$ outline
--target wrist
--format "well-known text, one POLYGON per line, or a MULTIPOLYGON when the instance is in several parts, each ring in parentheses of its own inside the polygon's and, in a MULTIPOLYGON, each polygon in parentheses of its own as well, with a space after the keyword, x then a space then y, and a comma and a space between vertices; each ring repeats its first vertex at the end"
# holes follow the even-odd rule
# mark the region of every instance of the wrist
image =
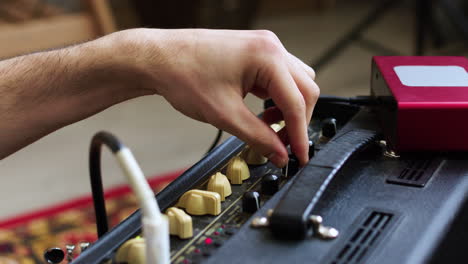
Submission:
POLYGON ((108 95, 118 97, 118 101, 121 101, 144 95, 154 94, 154 91, 148 89, 143 86, 141 81, 143 74, 139 66, 135 61, 135 57, 129 52, 129 48, 117 33, 115 33, 104 37, 78 46, 74 53, 74 60, 79 60, 78 74, 74 73, 80 78, 80 82, 88 82, 91 87, 97 88, 108 95))
POLYGON ((112 69, 112 75, 118 75, 119 83, 128 87, 134 92, 144 95, 153 94, 159 94, 158 87, 161 86, 163 73, 161 73, 163 62, 163 54, 161 30, 155 29, 132 29, 114 33, 98 40, 97 46, 102 52, 101 57, 112 69))
POLYGON ((112 53, 120 55, 113 58, 118 65, 125 65, 125 70, 130 81, 138 90, 148 94, 156 94, 164 96, 177 83, 189 82, 188 76, 181 74, 181 69, 186 69, 190 63, 184 53, 190 53, 187 49, 191 45, 187 45, 188 33, 184 30, 176 30, 154 29, 141 28, 117 32, 108 36, 105 40, 111 47, 112 53))

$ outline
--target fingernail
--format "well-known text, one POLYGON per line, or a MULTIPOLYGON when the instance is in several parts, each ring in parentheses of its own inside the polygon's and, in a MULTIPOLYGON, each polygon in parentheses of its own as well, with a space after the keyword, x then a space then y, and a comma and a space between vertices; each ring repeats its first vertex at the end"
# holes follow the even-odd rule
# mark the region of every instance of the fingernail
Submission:
POLYGON ((267 155, 267 157, 273 164, 279 168, 281 168, 285 167, 288 161, 288 158, 283 158, 279 155, 275 153, 270 153, 272 154, 267 155))

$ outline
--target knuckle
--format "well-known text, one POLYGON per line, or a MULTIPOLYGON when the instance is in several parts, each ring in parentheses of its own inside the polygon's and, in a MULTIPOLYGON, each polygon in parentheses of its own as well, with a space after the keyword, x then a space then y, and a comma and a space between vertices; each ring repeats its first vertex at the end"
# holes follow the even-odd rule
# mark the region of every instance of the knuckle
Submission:
POLYGON ((313 93, 314 101, 317 101, 320 95, 320 89, 318 85, 314 82, 312 93, 313 93))
POLYGON ((303 97, 299 97, 294 104, 287 109, 286 112, 287 115, 292 117, 301 115, 305 112, 306 108, 306 103, 304 98, 303 97))
POLYGON ((315 80, 316 76, 316 74, 315 70, 311 67, 310 66, 310 71, 311 69, 310 74, 312 79, 315 80))
POLYGON ((268 154, 271 152, 271 145, 274 140, 273 135, 267 131, 252 131, 247 140, 247 142, 251 147, 255 149, 263 155, 268 154))
POLYGON ((279 40, 276 34, 273 32, 269 30, 256 30, 257 35, 260 36, 267 38, 268 38, 275 41, 279 40))
POLYGON ((250 133, 249 136, 248 140, 249 142, 253 147, 258 149, 266 143, 269 142, 269 139, 265 133, 261 133, 261 131, 257 131, 254 133, 250 133))
POLYGON ((250 44, 251 51, 258 53, 267 53, 275 55, 281 53, 281 48, 278 42, 273 38, 269 36, 261 35, 252 39, 251 43, 250 44))
POLYGON ((315 103, 317 100, 320 94, 320 90, 316 83, 314 82, 311 86, 310 88, 306 89, 303 95, 304 96, 307 103, 315 103))
POLYGON ((306 90, 308 91, 303 92, 303 96, 306 103, 307 104, 309 105, 314 103, 315 101, 315 97, 312 91, 306 90))
POLYGON ((303 113, 306 109, 306 102, 304 98, 300 98, 300 101, 299 99, 296 105, 296 112, 301 112, 303 113))

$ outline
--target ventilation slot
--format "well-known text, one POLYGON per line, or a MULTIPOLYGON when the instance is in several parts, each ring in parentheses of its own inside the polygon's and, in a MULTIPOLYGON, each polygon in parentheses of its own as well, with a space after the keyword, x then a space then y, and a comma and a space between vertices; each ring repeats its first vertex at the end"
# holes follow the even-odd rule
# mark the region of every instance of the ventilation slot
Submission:
POLYGON ((398 173, 396 173, 387 178, 387 183, 403 185, 417 187, 424 187, 428 181, 439 167, 443 161, 440 159, 423 159, 421 160, 410 160, 406 162, 406 166, 398 173))
POLYGON ((370 252, 373 247, 382 236, 386 228, 390 226, 389 224, 394 215, 390 213, 387 213, 372 211, 358 227, 335 258, 332 264, 341 264, 362 263, 366 255, 370 252))

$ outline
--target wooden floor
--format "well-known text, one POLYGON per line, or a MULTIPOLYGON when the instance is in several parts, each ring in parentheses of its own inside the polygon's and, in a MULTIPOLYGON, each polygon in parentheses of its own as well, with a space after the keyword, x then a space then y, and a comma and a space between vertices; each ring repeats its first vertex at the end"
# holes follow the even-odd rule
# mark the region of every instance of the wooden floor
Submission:
MULTIPOLYGON (((113 107, 95 116, 62 129, 46 137, 0 162, 1 183, 0 188, 0 219, 25 211, 46 206, 90 192, 87 164, 88 148, 89 140, 95 132, 102 130, 109 131, 117 135, 131 148, 144 171, 149 176, 186 167, 200 159, 216 135, 216 131, 213 127, 188 119, 177 112, 160 97, 154 96, 132 100, 113 107)), ((369 10, 366 5, 343 6, 339 4, 335 10, 320 14, 315 14, 306 10, 301 14, 292 14, 259 18, 255 27, 274 31, 289 51, 307 62, 311 62, 365 14, 369 10)), ((369 90, 370 59, 372 55, 379 55, 353 45, 318 74, 317 81, 323 94, 346 95, 367 95, 369 90)), ((400 9, 391 12, 365 35, 405 54, 410 54, 412 43, 412 17, 406 9, 400 9)), ((106 186, 112 186, 125 180, 110 156, 107 152, 104 156, 104 180, 106 186)), ((246 101, 255 113, 262 110, 262 101, 249 96, 246 101)))

